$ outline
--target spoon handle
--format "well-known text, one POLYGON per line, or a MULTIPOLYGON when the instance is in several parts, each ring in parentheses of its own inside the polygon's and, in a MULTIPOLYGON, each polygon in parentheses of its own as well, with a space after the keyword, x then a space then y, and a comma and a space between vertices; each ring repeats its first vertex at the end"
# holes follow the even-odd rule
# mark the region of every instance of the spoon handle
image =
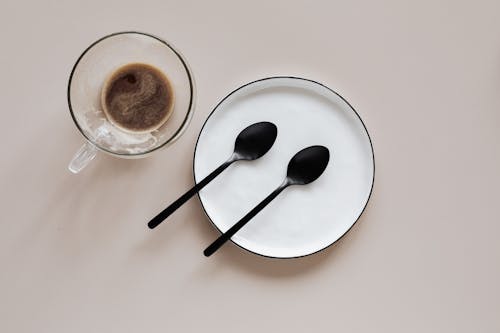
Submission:
POLYGON ((288 185, 286 182, 281 185, 269 195, 227 231, 221 235, 211 244, 204 250, 204 255, 207 257, 211 256, 217 250, 226 242, 238 231, 245 225, 266 206, 282 192, 288 185))
POLYGON ((211 173, 175 201, 157 215, 148 223, 148 228, 152 229, 156 227, 165 219, 181 206, 210 182, 230 165, 235 159, 230 159, 221 165, 211 173))

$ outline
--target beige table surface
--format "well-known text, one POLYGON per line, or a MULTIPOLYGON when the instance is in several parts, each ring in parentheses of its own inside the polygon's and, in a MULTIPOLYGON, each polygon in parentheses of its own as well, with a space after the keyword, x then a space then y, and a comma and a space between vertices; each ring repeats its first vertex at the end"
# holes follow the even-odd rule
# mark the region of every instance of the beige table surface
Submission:
POLYGON ((0 12, 1 119, 0 332, 500 332, 500 175, 500 1, 217 1, 2 1, 0 12), (297 75, 321 81, 344 95, 356 107, 372 135, 376 158, 376 180, 373 195, 364 215, 347 236, 334 246, 312 257, 283 261, 267 259, 246 253, 231 243, 209 260, 201 252, 218 234, 204 216, 197 198, 190 201, 166 224, 152 232, 145 227, 147 218, 193 184, 191 164, 196 137, 209 112, 224 95, 245 82, 272 75, 297 75), (186 134, 173 147, 146 159, 129 161, 102 155, 80 175, 71 175, 66 164, 83 141, 68 113, 65 93, 69 72, 80 52, 95 39, 112 32, 132 29, 149 32, 164 37, 182 50, 194 70, 198 94, 196 113, 186 134))

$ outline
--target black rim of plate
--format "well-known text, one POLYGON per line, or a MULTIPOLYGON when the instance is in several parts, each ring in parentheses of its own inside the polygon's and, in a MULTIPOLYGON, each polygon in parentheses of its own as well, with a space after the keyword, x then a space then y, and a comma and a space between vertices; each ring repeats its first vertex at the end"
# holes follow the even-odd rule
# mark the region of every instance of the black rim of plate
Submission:
MULTIPOLYGON (((326 246, 316 251, 299 256, 287 257, 281 257, 271 256, 255 252, 242 246, 231 239, 230 240, 232 243, 244 250, 262 257, 276 259, 296 259, 312 255, 323 251, 330 247, 341 239, 353 228, 364 212, 372 195, 375 179, 375 156, 372 141, 366 126, 358 113, 348 101, 338 93, 327 86, 323 84, 313 80, 300 77, 290 76, 272 76, 249 82, 235 89, 225 96, 214 108, 204 122, 197 138, 193 158, 193 175, 194 181, 196 184, 195 162, 196 154, 200 137, 208 121, 217 110, 222 103, 235 93, 248 86, 259 82, 277 79, 291 79, 304 81, 318 85, 328 90, 336 95, 348 105, 360 121, 368 137, 371 149, 373 169, 372 178, 372 183, 368 197, 360 213, 349 228, 339 237, 334 241, 326 246)), ((213 226, 221 233, 222 232, 212 219, 207 212, 199 194, 197 194, 198 199, 200 202, 203 209, 204 213, 213 226)))
POLYGON ((142 156, 147 155, 164 147, 177 139, 179 134, 186 129, 193 113, 195 92, 193 74, 182 54, 170 44, 161 38, 151 34, 137 31, 122 31, 109 34, 100 38, 89 45, 81 54, 73 66, 69 77, 67 89, 67 100, 71 116, 76 126, 85 139, 100 150, 115 156, 142 156), (71 102, 71 85, 75 70, 84 56, 96 45, 102 41, 109 38, 125 34, 136 34, 146 36, 154 39, 160 42, 169 48, 178 58, 181 62, 183 67, 186 72, 188 78, 190 89, 190 98, 187 113, 181 124, 171 137, 159 146, 145 152, 131 154, 114 152, 103 147, 102 147, 87 136, 79 124, 74 114, 71 102))

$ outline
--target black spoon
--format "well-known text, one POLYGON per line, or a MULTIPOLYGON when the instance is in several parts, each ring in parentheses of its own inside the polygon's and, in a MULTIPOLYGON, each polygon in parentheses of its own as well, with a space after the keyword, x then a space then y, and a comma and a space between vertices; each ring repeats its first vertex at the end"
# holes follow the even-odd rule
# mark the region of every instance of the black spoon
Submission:
POLYGON ((147 226, 152 229, 159 225, 165 219, 205 186, 230 165, 235 161, 244 160, 248 161, 258 159, 268 152, 276 140, 277 134, 277 128, 273 123, 267 122, 259 122, 245 128, 236 138, 234 151, 230 158, 183 195, 151 220, 147 226))
POLYGON ((238 231, 245 225, 267 205, 275 198, 286 188, 291 185, 306 185, 316 180, 324 171, 329 161, 329 150, 323 146, 311 146, 300 151, 290 160, 287 171, 287 175, 282 184, 227 231, 223 234, 204 250, 204 255, 207 257, 211 255, 216 251, 238 231))

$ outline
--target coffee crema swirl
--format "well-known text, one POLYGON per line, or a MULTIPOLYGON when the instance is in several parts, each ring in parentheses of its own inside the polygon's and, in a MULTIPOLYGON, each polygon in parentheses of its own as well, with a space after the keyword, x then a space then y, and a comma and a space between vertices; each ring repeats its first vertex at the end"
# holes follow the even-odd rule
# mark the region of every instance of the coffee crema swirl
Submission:
POLYGON ((141 133, 153 131, 163 125, 168 119, 172 113, 174 102, 174 94, 170 83, 166 76, 158 69, 148 64, 136 63, 132 63, 119 68, 109 76, 104 85, 101 96, 101 103, 105 114, 110 122, 119 128, 127 132, 141 133))

